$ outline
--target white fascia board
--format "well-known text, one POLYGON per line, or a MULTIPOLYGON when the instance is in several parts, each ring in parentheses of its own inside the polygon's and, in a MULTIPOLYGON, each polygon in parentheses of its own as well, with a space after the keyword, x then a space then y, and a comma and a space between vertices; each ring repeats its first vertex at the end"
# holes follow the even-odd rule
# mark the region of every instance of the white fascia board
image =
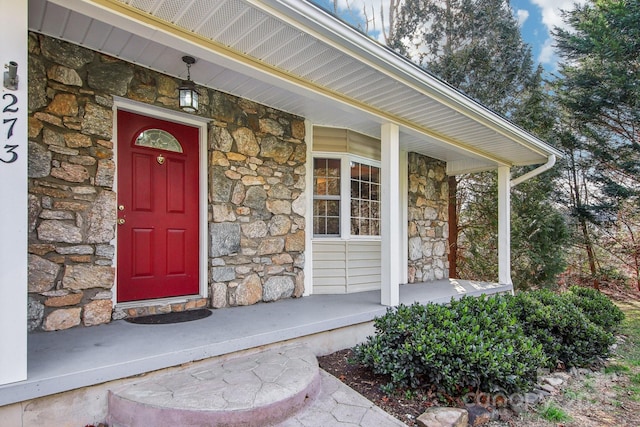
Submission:
POLYGON ((263 9, 265 4, 270 6, 279 13, 270 12, 276 16, 280 15, 283 20, 292 25, 297 25, 303 31, 313 35, 343 51, 347 48, 350 53, 371 65, 375 65, 378 69, 399 80, 403 80, 415 88, 435 98, 464 115, 492 128, 503 135, 541 155, 541 164, 552 154, 562 158, 562 153, 538 138, 515 125, 493 111, 467 96, 445 82, 432 75, 412 62, 337 19, 308 1, 292 0, 248 0, 252 4, 263 9))

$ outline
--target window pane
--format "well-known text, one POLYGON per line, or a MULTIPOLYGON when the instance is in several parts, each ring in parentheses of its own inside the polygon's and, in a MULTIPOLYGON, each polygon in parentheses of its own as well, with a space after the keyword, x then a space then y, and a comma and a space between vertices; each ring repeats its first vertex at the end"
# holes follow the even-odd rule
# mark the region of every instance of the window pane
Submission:
POLYGON ((172 134, 160 129, 148 129, 139 134, 134 145, 160 149, 181 153, 183 152, 182 146, 172 134))
POLYGON ((340 211, 340 202, 335 200, 328 200, 330 201, 326 201, 326 215, 329 216, 339 217, 340 211))
POLYGON ((368 165, 361 165, 361 180, 366 181, 370 181, 370 166, 368 165))
POLYGON ((379 178, 380 172, 380 168, 372 166, 371 169, 371 177, 370 181, 373 183, 380 183, 380 176, 379 178))
POLYGON ((355 218, 351 218, 351 231, 350 231, 352 235, 359 235, 359 219, 355 218))
POLYGON ((340 182, 339 178, 327 178, 326 189, 326 193, 324 194, 338 196, 340 195, 340 182))
POLYGON ((367 201, 363 201, 361 205, 361 211, 360 213, 362 218, 371 218, 372 216, 371 207, 371 203, 367 201))
POLYGON ((360 186, 360 198, 365 199, 370 199, 370 190, 369 192, 370 187, 369 183, 365 182, 362 182, 360 186))
POLYGON ((370 206, 371 206, 371 209, 370 218, 379 219, 380 215, 380 203, 373 201, 370 206))
POLYGON ((321 234, 326 234, 325 218, 323 217, 314 217, 314 234, 318 234, 323 235, 321 234))
POLYGON ((331 235, 339 235, 340 233, 340 222, 339 218, 328 217, 327 220, 326 233, 324 234, 331 235))
POLYGON ((371 235, 369 229, 369 221, 370 220, 364 219, 360 221, 360 235, 371 235))
POLYGON ((328 194, 327 193, 327 178, 321 177, 323 178, 313 178, 313 182, 314 182, 313 186, 315 189, 315 194, 322 195, 328 194))
POLYGON ((354 198, 360 198, 359 187, 358 181, 352 180, 351 183, 351 197, 354 198))
POLYGON ((380 235, 380 227, 379 220, 370 220, 370 235, 380 235))
POLYGON ((380 199, 380 185, 375 184, 371 184, 371 200, 374 200, 379 201, 380 199))

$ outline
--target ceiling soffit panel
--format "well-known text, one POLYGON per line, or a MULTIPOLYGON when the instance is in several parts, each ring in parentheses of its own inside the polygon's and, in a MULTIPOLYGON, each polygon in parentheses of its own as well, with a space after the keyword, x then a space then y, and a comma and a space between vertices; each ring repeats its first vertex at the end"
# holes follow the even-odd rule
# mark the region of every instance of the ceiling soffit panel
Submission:
MULTIPOLYGON (((274 16, 255 1, 229 0, 96 0, 100 4, 122 3, 221 45, 285 73, 279 76, 268 77, 257 70, 225 71, 224 65, 234 63, 230 59, 208 62, 204 57, 202 66, 192 68, 193 79, 204 84, 316 120, 326 120, 323 125, 342 125, 378 138, 382 121, 392 120, 411 129, 409 141, 422 141, 421 153, 444 152, 448 149, 458 156, 483 157, 502 164, 526 164, 539 163, 543 155, 490 128, 453 108, 414 84, 409 76, 401 82, 401 73, 379 68, 372 60, 360 57, 357 48, 351 53, 337 49, 336 36, 308 34, 283 19, 289 18, 277 11, 274 16), (502 152, 491 154, 478 142, 488 140, 508 147, 513 156, 506 160, 502 152), (275 82, 287 74, 301 79, 292 85, 275 82), (260 83, 250 82, 250 77, 260 75, 260 83), (320 93, 324 93, 323 102, 319 103, 320 93), (456 133, 465 137, 457 140, 456 133)), ((41 32, 56 36, 53 20, 37 14, 51 14, 57 21, 58 31, 67 31, 59 37, 183 78, 184 70, 179 60, 181 51, 188 43, 169 42, 172 36, 149 26, 137 36, 58 6, 66 4, 61 0, 30 0, 30 26, 39 19, 41 32)), ((94 0, 74 0, 89 3, 94 0)))
MULTIPOLYGON (((292 27, 285 24, 286 30, 278 30, 283 27, 283 22, 262 12, 255 12, 255 18, 248 24, 236 27, 242 28, 242 32, 229 36, 227 30, 240 19, 256 9, 246 7, 242 1, 230 0, 207 17, 208 22, 227 22, 226 26, 211 38, 239 52, 248 53, 249 49, 238 44, 238 40, 262 39, 275 32, 288 39, 286 43, 274 46, 273 50, 261 59, 287 72, 328 88, 333 91, 340 91, 335 85, 340 83, 341 70, 356 67, 365 66, 341 51, 292 27), (267 29, 267 34, 260 34, 267 29), (235 15, 235 20, 230 17, 235 15)), ((376 108, 392 99, 425 98, 408 87, 403 86, 383 73, 374 70, 373 76, 377 74, 381 77, 373 81, 366 79, 366 87, 357 92, 353 91, 350 96, 376 108), (398 97, 398 90, 405 89, 407 93, 398 97)), ((178 24, 192 31, 197 30, 197 25, 186 20, 172 19, 166 16, 165 20, 178 24)), ((188 10, 197 7, 198 1, 181 5, 186 9, 182 16, 190 15, 188 10)), ((449 108, 448 115, 464 119, 463 115, 449 108)), ((442 135, 446 134, 427 121, 430 128, 442 135)), ((479 129, 483 126, 474 123, 479 129)), ((201 27, 209 24, 201 24, 201 27)), ((440 110, 444 107, 440 104, 440 110)))

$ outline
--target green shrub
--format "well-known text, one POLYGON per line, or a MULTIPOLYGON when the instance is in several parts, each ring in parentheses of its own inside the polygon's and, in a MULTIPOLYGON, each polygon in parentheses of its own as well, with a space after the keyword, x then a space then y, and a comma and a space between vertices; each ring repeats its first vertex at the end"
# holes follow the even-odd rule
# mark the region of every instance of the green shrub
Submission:
POLYGON ((609 353, 609 348, 614 342, 613 335, 589 320, 577 306, 572 303, 575 297, 566 294, 558 295, 546 290, 517 293, 510 301, 510 306, 513 314, 518 318, 524 329, 525 334, 540 343, 549 359, 549 367, 555 367, 557 361, 563 362, 566 367, 579 366, 586 366, 592 363, 599 357, 606 357, 609 353))
POLYGON ((529 389, 535 382, 537 369, 545 363, 545 357, 541 346, 525 335, 518 321, 509 311, 506 297, 497 296, 483 297, 465 297, 458 301, 452 300, 449 307, 437 304, 401 306, 388 310, 385 315, 375 319, 376 334, 354 348, 356 360, 379 374, 388 376, 391 382, 389 388, 420 388, 433 385, 440 391, 452 395, 460 395, 469 389, 490 391, 501 390, 510 393, 529 389))
POLYGON ((541 417, 548 421, 553 422, 564 422, 572 420, 572 418, 562 408, 558 406, 553 402, 549 402, 540 409, 539 413, 541 417))
POLYGON ((624 313, 605 295, 596 289, 576 286, 572 286, 566 296, 575 305, 584 313, 587 318, 604 329, 609 332, 614 333, 618 330, 624 317, 624 313))

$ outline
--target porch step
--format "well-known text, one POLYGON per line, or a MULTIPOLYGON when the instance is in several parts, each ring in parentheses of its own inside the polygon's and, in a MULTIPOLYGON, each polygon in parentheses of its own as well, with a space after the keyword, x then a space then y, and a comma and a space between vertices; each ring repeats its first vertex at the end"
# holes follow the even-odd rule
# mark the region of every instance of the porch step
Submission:
POLYGON ((110 391, 108 406, 108 425, 120 427, 206 426, 244 427, 273 425, 288 418, 314 400, 320 390, 321 378, 316 356, 303 346, 290 346, 272 349, 258 353, 222 361, 199 362, 176 371, 154 376, 123 388, 110 391))

